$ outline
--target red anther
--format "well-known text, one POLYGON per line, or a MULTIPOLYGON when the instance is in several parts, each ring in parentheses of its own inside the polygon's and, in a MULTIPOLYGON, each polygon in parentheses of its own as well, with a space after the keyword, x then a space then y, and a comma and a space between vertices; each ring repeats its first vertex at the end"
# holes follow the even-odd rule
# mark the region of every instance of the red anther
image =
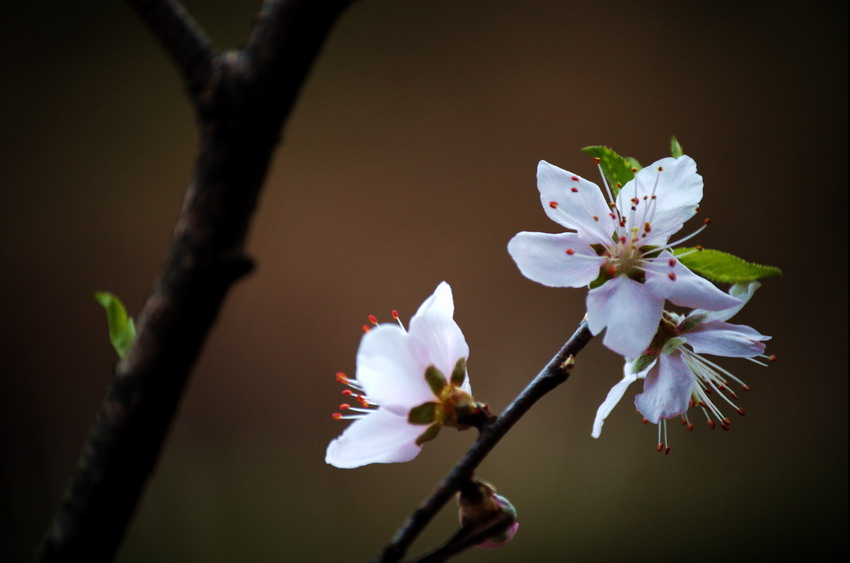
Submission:
POLYGON ((744 384, 740 387, 745 391, 749 391, 750 389, 750 387, 748 385, 744 384))
POLYGON ((361 397, 357 397, 358 400, 362 406, 362 407, 367 408, 371 406, 368 400, 365 399, 361 397))
POLYGON ((724 417, 721 422, 722 424, 731 425, 731 421, 728 417, 724 417))
POLYGON ((617 182, 616 185, 618 188, 622 188, 623 186, 624 185, 620 182, 617 182))
POLYGON ((593 159, 595 164, 599 164, 601 160, 601 158, 599 157, 594 157, 594 159, 593 159))
POLYGON ((730 429, 730 424, 721 423, 720 427, 725 431, 729 431, 730 429))
POLYGON ((649 222, 645 222, 644 225, 644 230, 647 234, 648 233, 652 231, 652 227, 650 223, 649 222))
POLYGON ((615 209, 616 208, 616 204, 615 202, 612 202, 608 203, 608 205, 611 209, 615 209))
POLYGON ((399 318, 399 314, 397 310, 392 310, 392 318, 397 321, 399 318))
POLYGON ((633 167, 632 166, 631 171, 632 173, 636 173, 637 172, 637 168, 633 167))
POLYGON ((348 405, 350 404, 344 403, 339 406, 339 410, 341 411, 349 409, 352 406, 348 405))
POLYGON ((571 256, 575 254, 575 250, 571 248, 570 248, 565 251, 567 255, 569 255, 571 256))
POLYGON ((691 432, 692 430, 693 432, 694 425, 692 423, 688 423, 687 426, 687 431, 691 432))
POLYGON ((616 219, 616 215, 612 212, 610 214, 609 212, 609 216, 613 219, 616 219))
POLYGON ((591 216, 593 217, 594 221, 599 221, 599 217, 595 215, 591 216))
POLYGON ((664 443, 659 443, 656 448, 656 450, 660 453, 664 448, 664 443))
POLYGON ((668 445, 665 449, 665 455, 669 455, 671 447, 669 446, 668 445))
POLYGON ((361 328, 364 333, 369 332, 370 329, 371 331, 371 327, 367 325, 363 324, 361 328))
POLYGON ((743 408, 739 407, 737 410, 738 414, 742 416, 745 416, 746 414, 745 410, 743 408))
POLYGON ((349 379, 344 372, 337 372, 335 377, 337 381, 343 384, 347 384, 349 383, 349 379))
POLYGON ((711 387, 707 387, 705 388, 705 392, 708 396, 709 395, 713 394, 713 389, 712 391, 711 387))
POLYGON ((554 209, 557 209, 558 207, 558 203, 555 201, 550 201, 549 204, 550 207, 554 209))
POLYGON ((342 418, 342 414, 340 413, 332 413, 332 418, 335 420, 341 420, 342 418))
POLYGON ((671 258, 668 260, 668 264, 670 267, 674 267, 676 264, 676 260, 675 258, 671 258))
POLYGON ((715 421, 713 420, 708 420, 707 422, 708 426, 712 429, 715 429, 716 425, 715 421))
POLYGON ((739 398, 737 394, 732 390, 728 388, 726 388, 727 393, 734 399, 738 399, 739 398))
POLYGON ((639 203, 639 199, 636 197, 632 197, 630 201, 635 205, 638 205, 639 203))
POLYGON ((695 208, 695 212, 698 213, 701 211, 700 205, 695 208))
POLYGON ((654 200, 658 199, 657 198, 657 197, 654 193, 652 196, 651 194, 651 199, 654 200))
POLYGON ((608 266, 607 271, 608 275, 613 277, 616 273, 616 264, 612 264, 608 266))
POLYGON ((684 416, 681 416, 680 420, 683 426, 687 425, 688 423, 684 416))
POLYGON ((349 389, 343 389, 341 392, 342 395, 349 396, 353 395, 353 392, 349 389))
POLYGON ((642 424, 645 425, 647 425, 649 421, 644 417, 642 420, 642 424))
POLYGON ((705 248, 700 245, 697 245, 694 247, 697 251, 701 251, 700 252, 705 248))
POLYGON ((668 278, 672 281, 676 281, 677 277, 675 273, 676 272, 669 272, 668 274, 668 278))
POLYGON ((659 166, 658 169, 659 172, 663 171, 663 167, 661 166, 659 166))
POLYGON ((768 362, 774 362, 777 360, 777 356, 775 354, 771 354, 767 359, 768 362))
POLYGON ((578 188, 574 187, 572 187, 571 190, 572 193, 578 193, 578 188))
POLYGON ((709 226, 711 222, 711 220, 710 218, 706 218, 704 221, 704 225, 709 226))
POLYGON ((698 405, 703 408, 707 408, 707 404, 704 401, 700 400, 699 402, 698 400, 698 405))
POLYGON ((369 322, 374 325, 376 325, 378 324, 378 320, 376 316, 372 315, 370 315, 367 317, 369 322))
POLYGON ((571 178, 572 181, 577 181, 575 182, 579 181, 579 178, 577 176, 573 175, 571 178))
POLYGON ((627 241, 627 237, 623 236, 622 235, 619 239, 622 244, 625 244, 627 241))
POLYGON ((689 400, 689 408, 694 408, 692 407, 696 406, 696 402, 693 397, 689 400))

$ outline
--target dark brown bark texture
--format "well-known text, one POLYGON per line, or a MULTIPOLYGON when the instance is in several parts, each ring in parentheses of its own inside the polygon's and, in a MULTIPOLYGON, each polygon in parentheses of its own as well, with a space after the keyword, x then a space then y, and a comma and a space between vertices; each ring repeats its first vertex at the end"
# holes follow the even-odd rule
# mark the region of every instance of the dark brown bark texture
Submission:
POLYGON ((282 126, 292 108, 299 90, 331 26, 351 0, 267 0, 258 15, 250 37, 241 51, 216 52, 200 29, 179 3, 172 0, 128 0, 178 67, 197 112, 200 141, 193 178, 187 190, 163 269, 139 313, 137 337, 127 357, 116 366, 114 377, 81 453, 75 472, 37 554, 37 561, 108 561, 114 558, 145 486, 154 469, 193 366, 231 285, 252 269, 252 262, 244 253, 245 239, 273 151, 279 141, 282 126))

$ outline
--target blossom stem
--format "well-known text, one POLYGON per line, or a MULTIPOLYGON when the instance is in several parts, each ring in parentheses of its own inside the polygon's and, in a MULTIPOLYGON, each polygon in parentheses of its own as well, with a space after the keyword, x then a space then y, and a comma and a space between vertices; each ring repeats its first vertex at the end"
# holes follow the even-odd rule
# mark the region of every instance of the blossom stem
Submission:
POLYGON ((482 428, 476 441, 467 452, 425 501, 415 509, 392 539, 375 559, 376 562, 399 562, 405 555, 409 547, 416 538, 459 489, 462 485, 470 479, 473 472, 520 418, 541 398, 567 379, 571 370, 571 357, 577 355, 593 337, 584 319, 569 339, 559 351, 494 422, 482 428))

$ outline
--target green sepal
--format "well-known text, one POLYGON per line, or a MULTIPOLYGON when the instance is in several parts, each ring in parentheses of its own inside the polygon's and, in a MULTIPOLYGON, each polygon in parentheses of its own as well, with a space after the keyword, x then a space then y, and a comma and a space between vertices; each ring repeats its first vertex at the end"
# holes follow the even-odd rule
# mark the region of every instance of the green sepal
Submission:
POLYGON ((423 425, 435 423, 438 404, 435 402, 427 402, 413 408, 409 411, 408 420, 411 424, 423 425))
POLYGON ((705 314, 699 314, 695 315, 690 315, 687 317, 679 324, 678 329, 681 332, 686 332, 694 328, 700 324, 704 321, 707 315, 705 314))
POLYGON ((631 373, 636 374, 641 372, 645 370, 656 360, 657 356, 650 354, 645 354, 638 357, 632 365, 631 373))
POLYGON ((617 197, 621 188, 634 177, 635 171, 642 169, 639 163, 634 157, 622 157, 610 148, 605 146, 597 145, 585 147, 581 149, 584 152, 600 159, 599 164, 611 188, 613 197, 617 197))
POLYGON ((460 387, 463 383, 465 379, 466 375, 466 362, 465 358, 460 358, 457 362, 452 372, 451 377, 451 384, 455 387, 460 387))
POLYGON ((117 296, 108 292, 96 292, 93 297, 106 310, 110 342, 120 358, 124 359, 132 344, 136 334, 135 325, 133 319, 127 316, 125 307, 117 296))
POLYGON ((439 397, 448 384, 445 377, 439 369, 432 365, 427 367, 425 373, 425 378, 428 384, 435 396, 439 397))
POLYGON ((781 269, 775 267, 748 262, 736 256, 721 251, 709 249, 677 248, 673 253, 681 263, 693 271, 712 281, 722 283, 734 283, 751 281, 762 278, 782 275, 781 269))
POLYGON ((419 436, 415 441, 416 445, 420 446, 426 442, 433 440, 437 436, 440 431, 442 427, 442 423, 434 423, 426 429, 424 433, 419 436))
POLYGON ((671 338, 665 342, 660 353, 669 355, 687 342, 686 338, 680 337, 674 337, 676 338, 671 338))
POLYGON ((670 150, 672 158, 678 158, 684 155, 683 149, 681 145, 675 136, 672 136, 670 143, 670 150))

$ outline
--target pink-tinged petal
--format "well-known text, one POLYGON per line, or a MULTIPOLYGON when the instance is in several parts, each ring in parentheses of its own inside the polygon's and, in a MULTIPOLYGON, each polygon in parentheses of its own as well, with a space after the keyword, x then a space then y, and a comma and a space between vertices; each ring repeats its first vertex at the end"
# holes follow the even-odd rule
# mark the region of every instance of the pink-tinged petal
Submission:
POLYGON ((612 234, 616 228, 616 221, 611 216, 611 211, 601 190, 596 184, 548 163, 540 160, 537 171, 538 188, 542 204, 547 215, 554 221, 567 228, 576 230, 582 238, 592 243, 610 244, 612 234))
POLYGON ((656 424, 662 419, 668 419, 682 414, 687 410, 692 390, 696 378, 679 352, 671 355, 662 354, 659 358, 658 362, 649 372, 645 380, 643 392, 635 397, 635 405, 639 412, 649 421, 656 424))
POLYGON ((372 329, 363 336, 357 354, 357 365, 356 378, 363 387, 367 396, 382 407, 397 413, 406 415, 410 408, 435 399, 434 395, 424 378, 424 367, 412 355, 408 335, 398 325, 382 324, 372 329))
POLYGON ((637 223, 639 227, 645 222, 650 222, 652 230, 645 244, 658 245, 663 244, 673 234, 680 230, 683 224, 694 215, 703 195, 703 180, 696 170, 696 164, 688 155, 677 158, 668 157, 660 160, 640 170, 633 179, 624 186, 617 198, 617 206, 630 223, 637 223), (635 197, 638 202, 634 211, 632 201, 635 197), (656 200, 651 200, 654 193, 656 200))
POLYGON ((629 385, 641 378, 645 378, 648 372, 655 364, 657 360, 652 362, 646 369, 639 373, 634 373, 633 371, 635 360, 630 360, 625 362, 624 371, 624 378, 611 388, 606 398, 599 407, 596 414, 591 435, 594 438, 598 438, 601 434, 602 427, 605 420, 622 398, 629 385))
POLYGON ((664 300, 644 285, 625 276, 618 276, 589 292, 587 299, 588 324, 593 334, 597 334, 607 327, 606 335, 603 342, 609 349, 628 358, 636 358, 648 347, 657 331, 662 312, 664 300))
POLYGON ((461 330, 452 317, 454 308, 451 289, 444 281, 438 287, 433 296, 427 300, 411 320, 409 334, 409 351, 421 371, 420 377, 424 383, 424 372, 427 367, 433 365, 448 379, 459 359, 469 357, 469 348, 461 330))
POLYGON ((508 245, 508 250, 523 275, 531 280, 550 287, 584 287, 598 277, 599 269, 606 260, 598 256, 594 250, 575 233, 552 234, 528 232, 521 232, 512 238, 508 245))
POLYGON ((701 315, 704 317, 703 322, 711 321, 715 320, 720 321, 726 321, 735 315, 747 304, 761 284, 756 281, 746 283, 736 283, 729 289, 728 294, 742 301, 738 305, 725 309, 717 311, 710 311, 699 309, 692 311, 688 316, 701 315))
POLYGON ((700 324, 684 334, 688 344, 697 354, 708 354, 717 356, 750 358, 762 354, 766 348, 762 342, 771 339, 748 326, 731 324, 721 321, 708 321, 700 324))
POLYGON ((665 251, 658 257, 645 261, 646 275, 646 285, 657 295, 683 307, 700 308, 715 311, 735 307, 740 304, 740 300, 724 292, 707 280, 695 274, 673 257, 671 253, 665 251))
POLYGON ((341 468, 353 468, 372 463, 389 463, 411 461, 420 451, 422 447, 415 444, 416 439, 425 432, 427 426, 410 424, 405 416, 396 415, 380 407, 379 409, 351 423, 340 436, 330 442, 327 448, 325 460, 328 464, 341 468))

